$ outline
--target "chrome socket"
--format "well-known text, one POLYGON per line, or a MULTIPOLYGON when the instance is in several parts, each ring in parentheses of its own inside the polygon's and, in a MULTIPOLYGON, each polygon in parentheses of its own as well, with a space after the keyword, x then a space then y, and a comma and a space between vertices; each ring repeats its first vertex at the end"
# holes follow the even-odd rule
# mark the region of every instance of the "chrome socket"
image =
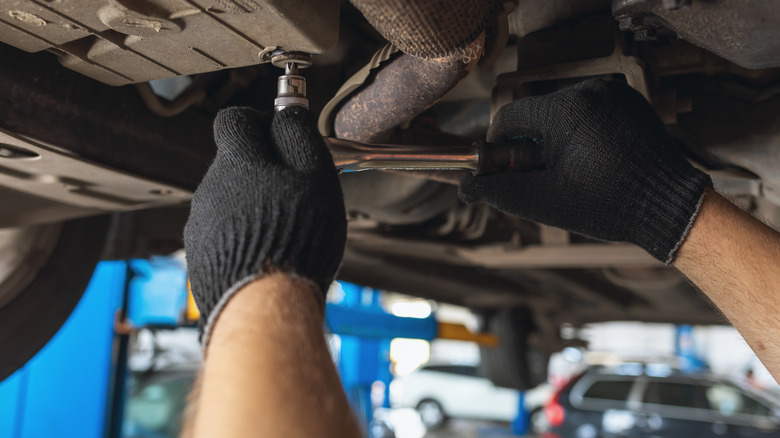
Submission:
POLYGON ((309 108, 309 102, 307 98, 306 81, 304 77, 299 74, 299 69, 305 68, 311 65, 311 55, 307 53, 278 51, 273 53, 271 61, 273 65, 285 68, 285 73, 278 78, 277 85, 277 96, 274 102, 274 108, 277 113, 286 108, 294 106, 309 108))
POLYGON ((297 74, 297 65, 290 63, 286 68, 285 74, 280 76, 277 83, 277 96, 274 102, 274 107, 277 112, 292 106, 299 106, 309 109, 309 102, 306 96, 306 81, 304 77, 297 74))

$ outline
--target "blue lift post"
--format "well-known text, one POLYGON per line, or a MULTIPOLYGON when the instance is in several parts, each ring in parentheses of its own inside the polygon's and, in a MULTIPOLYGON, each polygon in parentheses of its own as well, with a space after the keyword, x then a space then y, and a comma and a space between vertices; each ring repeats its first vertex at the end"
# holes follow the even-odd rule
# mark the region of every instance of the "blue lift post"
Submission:
POLYGON ((102 438, 110 383, 111 355, 115 312, 120 308, 126 277, 127 263, 122 261, 108 261, 99 264, 82 298, 72 314, 51 341, 22 368, 0 384, 0 438, 40 438, 61 437, 102 438))
POLYGON ((372 385, 378 381, 385 384, 384 407, 389 407, 389 386, 392 379, 389 354, 390 341, 394 338, 409 338, 429 340, 435 339, 437 332, 437 323, 434 316, 423 318, 407 318, 395 316, 384 311, 380 304, 381 293, 377 290, 348 283, 340 282, 344 295, 342 300, 339 304, 328 303, 325 318, 326 328, 332 333, 339 335, 341 340, 337 365, 344 389, 350 402, 366 431, 373 418, 373 407, 371 397, 372 385))
POLYGON ((510 425, 511 432, 516 435, 521 436, 525 435, 529 432, 530 424, 530 415, 525 406, 525 395, 524 391, 518 391, 518 411, 517 415, 510 425))
MULTIPOLYGON (((133 328, 147 327, 172 329, 180 326, 187 299, 186 276, 186 266, 183 260, 171 257, 153 257, 149 259, 134 259, 127 262, 127 274, 120 317, 120 321, 127 321, 133 328)), ((115 333, 112 362, 111 391, 108 404, 111 410, 106 418, 106 438, 117 438, 122 436, 129 379, 128 366, 130 333, 115 333)))
POLYGON ((679 363, 680 369, 685 372, 696 372, 705 370, 709 367, 705 360, 701 358, 700 354, 697 350, 694 335, 694 326, 684 324, 676 326, 675 346, 675 350, 679 363))
POLYGON ((129 289, 128 319, 134 327, 167 328, 173 329, 181 326, 187 299, 187 275, 185 262, 180 259, 169 257, 154 257, 148 260, 144 259, 133 259, 130 265, 133 271, 133 275, 129 289))
POLYGON ((0 438, 40 438, 63 437, 95 438, 119 436, 123 411, 122 404, 125 396, 127 335, 114 333, 115 314, 122 309, 126 309, 128 317, 134 326, 174 327, 179 325, 187 298, 186 281, 186 270, 182 261, 164 257, 149 260, 109 261, 99 263, 85 292, 74 311, 52 340, 21 369, 0 384, 0 438))

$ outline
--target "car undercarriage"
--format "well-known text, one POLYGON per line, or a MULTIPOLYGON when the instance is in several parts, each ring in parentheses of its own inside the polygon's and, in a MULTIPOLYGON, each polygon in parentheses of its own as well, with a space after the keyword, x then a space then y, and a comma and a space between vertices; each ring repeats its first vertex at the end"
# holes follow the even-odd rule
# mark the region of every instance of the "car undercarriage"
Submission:
MULTIPOLYGON (((503 105, 521 97, 549 93, 593 76, 624 81, 649 100, 690 162, 709 173, 717 189, 751 214, 777 228, 780 224, 780 12, 772 1, 628 0, 522 0, 503 2, 439 0, 430 4, 432 17, 449 4, 456 18, 471 8, 488 20, 455 57, 416 54, 419 39, 443 37, 465 23, 431 20, 424 25, 401 13, 400 2, 340 1, 210 0, 0 0, 0 117, 0 337, 1 350, 12 352, 0 365, 0 379, 19 367, 49 339, 74 307, 98 258, 146 257, 179 250, 188 201, 214 155, 210 122, 221 107, 244 104, 271 111, 279 70, 268 62, 273 51, 283 49, 316 54, 305 71, 311 108, 319 114, 322 134, 372 143, 440 145, 467 145, 486 136, 492 115, 503 105)), ((457 198, 458 171, 360 171, 340 175, 350 222, 348 244, 339 279, 468 307, 483 318, 483 328, 506 339, 498 349, 482 350, 489 377, 504 386, 533 387, 546 373, 547 356, 579 340, 562 334, 560 328, 601 321, 624 320, 703 324, 727 323, 714 307, 674 268, 663 265, 632 244, 601 242, 507 215, 480 204, 464 205, 457 198)))

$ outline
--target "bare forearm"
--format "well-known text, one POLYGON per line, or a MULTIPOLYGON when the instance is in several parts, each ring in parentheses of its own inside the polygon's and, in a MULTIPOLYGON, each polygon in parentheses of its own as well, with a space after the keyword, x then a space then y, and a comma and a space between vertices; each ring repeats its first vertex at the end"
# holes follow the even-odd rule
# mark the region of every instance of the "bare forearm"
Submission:
POLYGON ((322 329, 322 317, 316 297, 307 284, 283 274, 275 274, 249 284, 232 299, 219 318, 208 348, 193 426, 193 437, 232 437, 282 436, 291 437, 360 437, 360 432, 350 411, 337 374, 327 349, 322 329))
POLYGON ((700 212, 689 235, 679 251, 675 265, 702 290, 733 324, 776 379, 780 381, 780 301, 780 234, 739 209, 713 191, 708 191, 700 212))

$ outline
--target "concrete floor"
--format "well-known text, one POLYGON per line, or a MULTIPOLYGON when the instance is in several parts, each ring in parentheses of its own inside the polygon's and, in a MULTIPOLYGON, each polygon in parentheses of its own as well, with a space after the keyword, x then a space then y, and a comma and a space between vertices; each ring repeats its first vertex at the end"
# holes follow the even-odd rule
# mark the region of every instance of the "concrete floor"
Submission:
POLYGON ((426 438, 518 438, 520 437, 511 433, 508 424, 478 421, 460 420, 450 420, 445 427, 440 430, 427 432, 424 436, 426 438))
POLYGON ((520 438, 520 436, 512 434, 508 423, 453 419, 448 421, 443 428, 433 431, 427 431, 420 421, 417 412, 412 409, 394 409, 377 412, 377 418, 381 418, 391 424, 395 430, 396 438, 520 438))

